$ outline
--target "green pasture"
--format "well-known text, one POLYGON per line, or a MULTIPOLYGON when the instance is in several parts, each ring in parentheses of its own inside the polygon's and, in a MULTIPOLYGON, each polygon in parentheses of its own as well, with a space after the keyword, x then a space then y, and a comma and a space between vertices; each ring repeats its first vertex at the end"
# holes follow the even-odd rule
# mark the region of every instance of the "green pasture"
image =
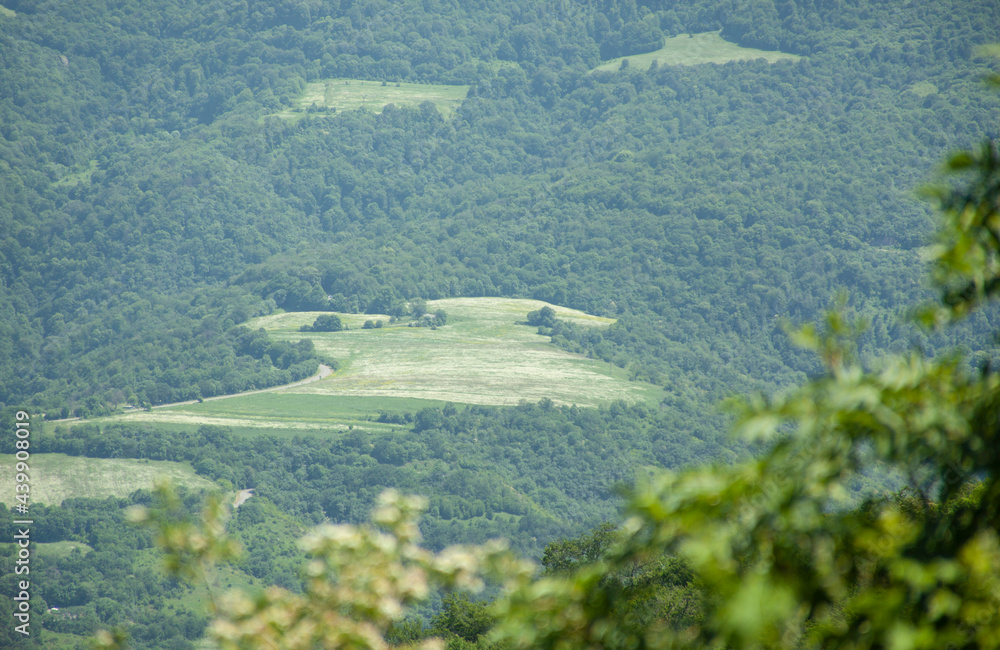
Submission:
MULTIPOLYGON (((32 454, 28 462, 30 469, 30 503, 61 504, 66 498, 75 497, 105 498, 109 496, 124 497, 141 488, 151 489, 157 477, 166 477, 176 485, 184 485, 193 489, 215 489, 215 484, 197 475, 187 463, 125 459, 104 459, 68 456, 64 454, 32 454)), ((0 473, 0 501, 9 506, 15 505, 15 460, 13 455, 0 455, 0 466, 7 469, 0 473)))
POLYGON ((54 182, 53 186, 59 187, 66 186, 73 186, 82 183, 89 184, 91 176, 94 172, 98 170, 98 164, 96 160, 89 160, 86 165, 80 165, 74 168, 75 171, 68 173, 54 182))
POLYGON ((416 412, 424 408, 445 406, 442 401, 415 399, 398 399, 386 400, 381 398, 344 396, 333 399, 324 394, 298 393, 284 390, 208 401, 202 403, 130 413, 112 418, 102 418, 93 422, 108 423, 113 421, 140 422, 154 424, 159 428, 192 431, 203 425, 229 426, 236 435, 275 435, 279 437, 301 435, 322 435, 339 434, 356 427, 372 433, 398 430, 401 426, 377 422, 380 411, 395 413, 416 412))
POLYGON ((80 542, 66 540, 64 541, 44 543, 36 543, 35 548, 39 556, 49 560, 55 560, 67 558, 76 550, 84 555, 93 549, 87 544, 80 542))
POLYGON ((354 79, 328 79, 307 84, 306 89, 293 108, 280 113, 281 117, 292 118, 303 115, 311 107, 333 109, 338 111, 364 109, 379 113, 387 105, 415 107, 426 101, 431 101, 444 117, 449 117, 461 104, 468 92, 470 86, 395 82, 387 83, 354 79))
MULTIPOLYGON (((161 427, 191 430, 203 425, 227 426, 242 435, 332 435, 358 428, 369 432, 391 432, 408 425, 378 423, 379 413, 415 413, 426 407, 440 407, 448 403, 507 405, 548 398, 558 404, 597 406, 616 400, 659 404, 663 390, 651 384, 628 381, 626 370, 556 348, 533 327, 523 324, 529 311, 538 310, 548 303, 524 299, 484 298, 454 298, 427 302, 430 313, 442 308, 447 314, 447 324, 436 329, 409 327, 407 322, 391 323, 388 315, 338 313, 347 330, 332 333, 298 331, 302 325, 311 325, 322 312, 287 312, 253 319, 246 326, 265 329, 273 338, 292 341, 309 338, 321 353, 338 361, 340 369, 321 381, 274 391, 130 413, 96 422, 124 421, 149 423, 161 427), (366 320, 383 321, 384 328, 362 329, 366 320)), ((606 327, 615 321, 552 305, 557 317, 583 326, 606 327)))
POLYGON ((660 65, 693 65, 707 63, 722 64, 734 61, 746 61, 762 58, 771 63, 781 60, 799 60, 801 56, 775 51, 767 51, 739 46, 723 39, 718 32, 705 32, 691 35, 681 35, 666 39, 663 47, 653 52, 612 59, 595 68, 594 71, 612 71, 620 69, 623 60, 628 58, 630 67, 646 70, 655 60, 660 65))
MULTIPOLYGON (((49 650, 79 650, 86 647, 81 640, 81 636, 65 633, 56 632, 49 630, 45 630, 44 635, 44 646, 49 650)), ((89 641, 89 639, 85 639, 82 641, 89 641)))

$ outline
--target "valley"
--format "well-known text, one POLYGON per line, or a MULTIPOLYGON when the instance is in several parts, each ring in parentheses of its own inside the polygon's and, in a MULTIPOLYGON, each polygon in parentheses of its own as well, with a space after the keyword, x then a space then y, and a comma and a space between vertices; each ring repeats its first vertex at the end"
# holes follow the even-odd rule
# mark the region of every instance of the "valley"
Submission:
MULTIPOLYGON (((976 179, 1000 110, 1000 96, 987 86, 1000 11, 993 0, 756 0, 439 2, 434 0, 173 1, 6 0, 0 10, 0 432, 0 455, 7 471, 0 506, 13 521, 17 486, 31 484, 33 640, 0 626, 0 647, 82 648, 101 630, 121 632, 135 648, 207 648, 213 598, 227 587, 307 592, 302 534, 326 524, 357 533, 386 489, 426 497, 419 542, 431 553, 503 537, 516 555, 542 563, 558 597, 489 620, 481 603, 431 595, 383 637, 392 646, 440 635, 450 648, 492 648, 483 630, 509 623, 521 631, 558 630, 540 618, 572 601, 604 621, 563 631, 580 647, 639 646, 656 634, 680 647, 810 645, 808 634, 847 630, 868 647, 934 638, 927 647, 989 645, 998 635, 960 620, 973 593, 994 613, 992 537, 942 519, 992 501, 973 483, 996 473, 989 456, 992 415, 1000 308, 978 304, 997 283, 965 276, 993 239, 956 232, 976 223, 955 218, 951 191, 972 186, 993 201, 976 179), (230 503, 254 491, 216 526, 244 546, 241 560, 207 570, 197 588, 164 573, 165 542, 199 529, 205 495, 216 490, 230 503), (129 522, 135 507, 161 508, 151 486, 165 474, 179 490, 159 521, 173 534, 129 522), (576 569, 617 550, 609 542, 641 520, 633 549, 578 583, 576 569), (946 464, 974 469, 954 490, 914 496, 946 464), (869 559, 900 598, 865 591, 869 559), (928 567, 909 534, 948 559, 948 571, 928 567), (895 542, 859 562, 859 549, 888 532, 895 542), (878 621, 912 624, 894 637, 878 621), (880 517, 852 510, 869 498, 880 517), (625 636, 576 638, 581 629, 625 636), (925 602, 943 603, 933 616, 919 613, 925 602)), ((12 582, 17 547, 0 538, 0 577, 12 582)), ((0 616, 10 621, 19 605, 0 589, 0 616)))

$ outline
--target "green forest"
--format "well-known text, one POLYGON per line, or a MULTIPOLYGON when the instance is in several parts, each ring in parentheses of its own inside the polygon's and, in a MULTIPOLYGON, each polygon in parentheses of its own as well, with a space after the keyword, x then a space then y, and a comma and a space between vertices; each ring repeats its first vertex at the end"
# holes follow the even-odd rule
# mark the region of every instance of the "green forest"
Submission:
MULTIPOLYGON (((823 357, 794 344, 791 328, 820 320, 831 306, 865 322, 855 339, 858 366, 870 370, 886 355, 916 350, 931 360, 962 354, 962 368, 990 368, 1000 312, 988 304, 946 330, 921 328, 913 310, 936 295, 927 273, 938 213, 918 191, 937 180, 948 154, 996 133, 1000 97, 982 81, 994 66, 979 48, 1000 40, 1000 6, 989 0, 533 0, 285 0, 3 1, 0 17, 0 452, 11 459, 15 411, 33 416, 32 453, 181 462, 225 491, 256 490, 226 525, 245 547, 243 558, 217 577, 235 586, 307 588, 296 538, 321 522, 362 524, 386 487, 428 498, 422 541, 432 551, 501 537, 554 574, 578 565, 552 559, 556 549, 611 543, 631 486, 663 471, 763 458, 773 443, 729 436, 740 415, 719 405, 733 395, 775 394, 825 375, 823 357), (532 299, 614 320, 610 327, 585 327, 540 311, 520 316, 552 346, 663 390, 660 404, 617 401, 589 408, 547 399, 511 405, 375 403, 354 425, 288 436, 251 435, 212 425, 170 426, 114 420, 126 411, 279 386, 352 363, 321 352, 307 336, 278 339, 248 322, 284 312, 356 313, 376 327, 417 319, 425 301, 480 297, 532 299), (711 34, 728 44, 795 57, 681 64, 629 59, 711 34), (364 92, 374 97, 415 97, 382 105, 364 92)), ((125 522, 129 506, 154 504, 150 486, 128 496, 36 504, 39 636, 24 640, 4 626, 0 645, 78 648, 100 629, 119 629, 135 647, 195 648, 209 624, 202 589, 161 573, 154 534, 125 522)), ((387 637, 403 644, 443 629, 472 644, 490 624, 468 631, 481 603, 437 596, 387 637)), ((845 481, 841 508, 914 485, 914 478, 874 463, 845 481)), ((0 543, 0 616, 11 619, 15 547, 0 543)), ((665 571, 694 621, 702 613, 681 577, 691 568, 671 558, 665 571)), ((341 318, 330 315, 310 326, 337 334, 341 318)), ((197 512, 202 494, 183 493, 183 509, 197 512)), ((442 312, 425 324, 444 329, 456 321, 442 312)))

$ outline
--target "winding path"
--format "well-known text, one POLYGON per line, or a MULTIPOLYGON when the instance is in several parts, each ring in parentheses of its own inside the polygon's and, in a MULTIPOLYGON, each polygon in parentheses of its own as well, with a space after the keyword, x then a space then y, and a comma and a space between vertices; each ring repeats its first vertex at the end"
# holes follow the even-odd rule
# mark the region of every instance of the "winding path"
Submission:
MULTIPOLYGON (((211 401, 277 391, 307 384, 324 379, 332 374, 332 369, 324 364, 320 364, 316 374, 309 377, 292 383, 247 391, 233 394, 221 395, 204 398, 200 401, 211 401)), ((188 400, 173 403, 154 405, 151 409, 158 409, 199 403, 199 400, 188 400)), ((80 421, 79 416, 65 419, 51 420, 46 420, 46 422, 58 423, 63 422, 80 421)), ((138 407, 125 408, 121 413, 130 413, 143 410, 138 407)))
MULTIPOLYGON (((307 384, 324 379, 332 373, 332 369, 328 366, 320 363, 317 373, 307 378, 287 384, 237 393, 203 398, 202 401, 211 401, 277 391, 307 384)), ((198 403, 198 399, 152 406, 153 409, 165 408, 182 405, 188 405, 198 403)), ((135 407, 124 412, 142 410, 135 407)))

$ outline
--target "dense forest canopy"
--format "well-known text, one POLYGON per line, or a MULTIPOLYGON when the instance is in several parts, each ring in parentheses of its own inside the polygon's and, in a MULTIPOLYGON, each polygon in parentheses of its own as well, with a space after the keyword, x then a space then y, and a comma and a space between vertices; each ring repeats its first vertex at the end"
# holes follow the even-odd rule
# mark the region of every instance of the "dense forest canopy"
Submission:
POLYGON ((240 350, 232 326, 274 308, 379 312, 398 299, 478 295, 534 297, 622 319, 606 336, 558 340, 669 386, 683 403, 711 401, 727 391, 783 384, 813 369, 785 343, 777 321, 811 319, 842 286, 874 324, 865 344, 871 352, 909 342, 898 311, 922 290, 915 274, 928 230, 927 210, 911 196, 942 151, 988 130, 996 101, 979 91, 973 45, 994 39, 997 7, 990 3, 679 2, 668 9, 644 3, 372 3, 12 3, 0 22, 3 41, 2 245, 2 401, 54 412, 98 412, 127 401, 158 403, 191 396, 197 383, 214 382, 209 394, 301 376, 240 350), (290 106, 307 81, 335 77, 472 84, 468 99, 449 122, 431 110, 352 111, 291 122, 268 116, 290 106), (739 43, 806 54, 799 63, 748 63, 588 73, 603 58, 655 46, 666 36, 715 29, 739 43))
MULTIPOLYGON (((501 534, 535 555, 553 538, 580 533, 613 515, 618 503, 612 486, 650 468, 737 459, 756 451, 722 438, 728 422, 715 406, 727 394, 786 387, 822 371, 815 358, 789 344, 783 323, 814 320, 846 288, 847 309, 871 322, 857 341, 861 363, 914 345, 932 355, 958 344, 979 364, 998 321, 995 308, 978 311, 950 333, 928 333, 909 326, 906 309, 927 296, 923 258, 931 232, 931 210, 914 196, 946 152, 995 131, 998 100, 979 84, 986 66, 976 47, 998 39, 1000 10, 993 1, 769 0, 581 1, 311 0, 300 2, 19 2, 8 0, 0 14, 0 417, 15 407, 52 417, 104 415, 126 404, 153 405, 287 383, 311 374, 324 359, 307 344, 278 342, 240 325, 277 309, 392 314, 416 299, 477 296, 531 297, 618 320, 604 331, 539 320, 554 345, 612 363, 667 390, 659 410, 619 403, 600 409, 555 408, 547 402, 501 409, 456 406, 411 413, 371 414, 401 427, 398 437, 332 431, 326 438, 237 440, 215 429, 180 432, 89 425, 46 431, 42 449, 76 455, 183 460, 225 487, 259 489, 237 521, 250 551, 242 572, 270 582, 294 575, 295 552, 250 539, 262 521, 295 529, 325 519, 360 522, 381 487, 394 486, 431 497, 425 535, 431 547, 501 534), (293 111, 308 83, 333 79, 469 85, 468 96, 448 119, 431 104, 370 110, 293 111), (711 31, 738 45, 800 54, 799 60, 592 70, 604 60, 656 50, 666 38, 711 31)), ((46 622, 70 635, 131 620, 134 639, 169 639, 180 648, 203 633, 205 620, 193 614, 165 625, 136 607, 164 608, 180 587, 157 578, 142 595, 100 588, 120 578, 103 555, 51 559, 45 600, 81 608, 81 618, 46 622), (96 566, 75 592, 58 576, 75 574, 96 566)), ((51 508, 51 541, 95 544, 110 537, 87 522, 100 518, 120 524, 122 508, 150 497, 139 493, 104 505, 84 501, 51 508)), ((150 539, 138 533, 119 540, 136 554, 150 539)), ((878 477, 860 477, 852 490, 886 484, 878 477)), ((130 555, 137 576, 149 562, 130 555)))

